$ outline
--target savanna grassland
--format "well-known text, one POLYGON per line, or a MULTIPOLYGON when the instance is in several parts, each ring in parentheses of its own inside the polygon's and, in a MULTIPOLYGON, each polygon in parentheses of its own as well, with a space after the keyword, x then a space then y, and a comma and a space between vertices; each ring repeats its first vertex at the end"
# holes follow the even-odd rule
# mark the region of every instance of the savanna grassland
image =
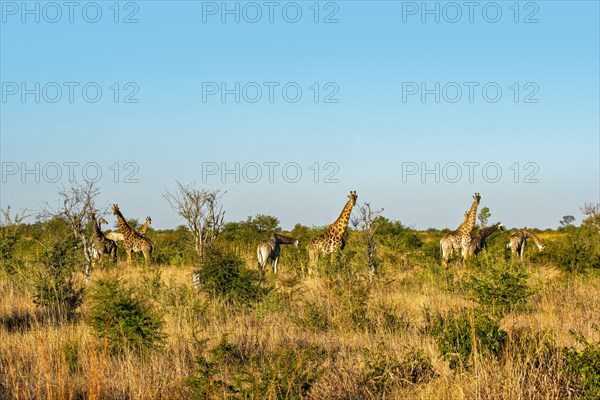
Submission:
MULTIPOLYGON (((201 266, 202 285, 198 291, 192 287, 192 270, 200 266, 187 229, 147 231, 155 246, 152 263, 146 266, 138 253, 129 267, 121 250, 117 265, 107 259, 93 265, 90 283, 85 282, 79 245, 62 220, 1 226, 0 309, 0 399, 396 399, 594 399, 600 397, 600 233, 590 225, 536 233, 547 247, 541 253, 529 243, 523 263, 513 259, 507 247, 509 232, 496 233, 488 238, 488 249, 464 265, 454 258, 447 270, 440 267, 439 231, 415 231, 383 218, 374 236, 375 253, 368 253, 368 236, 359 229, 350 230, 344 252, 319 263, 318 274, 309 277, 304 271, 307 261, 303 247, 283 246, 278 274, 257 274, 255 246, 278 226, 276 219, 262 216, 227 225, 201 266)), ((320 231, 298 225, 290 234, 305 243, 320 231)))

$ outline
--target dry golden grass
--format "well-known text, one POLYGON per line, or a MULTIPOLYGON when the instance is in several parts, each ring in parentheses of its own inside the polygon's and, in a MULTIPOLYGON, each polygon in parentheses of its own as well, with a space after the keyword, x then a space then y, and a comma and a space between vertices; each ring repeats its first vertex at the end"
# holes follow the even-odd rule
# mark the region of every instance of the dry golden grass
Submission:
MULTIPOLYGON (((285 263, 278 278, 268 274, 267 280, 277 288, 278 300, 273 304, 266 301, 253 308, 232 307, 222 301, 212 301, 191 289, 191 268, 164 267, 160 271, 162 285, 159 297, 147 299, 164 314, 166 340, 163 348, 142 355, 126 351, 115 356, 110 354, 86 323, 87 302, 76 316, 70 319, 45 314, 36 309, 28 292, 17 288, 5 277, 0 278, 0 399, 189 399, 192 393, 183 381, 196 369, 195 359, 217 344, 224 335, 246 354, 264 354, 299 343, 315 344, 327 353, 322 374, 308 395, 315 399, 354 399, 377 398, 403 399, 564 399, 558 357, 555 365, 551 354, 544 368, 517 355, 521 350, 515 339, 522 330, 555 335, 558 346, 576 345, 568 332, 572 329, 597 340, 591 324, 600 321, 600 278, 562 273, 552 267, 530 266, 531 284, 541 289, 531 300, 527 311, 505 315, 502 324, 510 339, 502 357, 497 359, 475 355, 472 369, 456 372, 450 370, 431 336, 426 331, 425 311, 444 313, 474 305, 447 286, 435 271, 417 267, 396 271, 388 266, 384 278, 370 282, 362 276, 346 287, 323 278, 298 278, 286 272, 285 263), (413 349, 418 349, 430 359, 436 378, 420 384, 402 382, 392 371, 386 371, 391 384, 378 392, 365 382, 365 368, 370 359, 378 355, 400 360, 413 349), (327 326, 317 327, 303 319, 310 306, 318 309, 327 326), (363 315, 370 324, 361 325, 351 313, 361 295, 364 301, 359 317, 363 315), (389 327, 384 317, 384 310, 397 318, 398 325, 389 327)), ((144 279, 156 272, 140 267, 126 268, 120 264, 123 279, 142 291, 144 279)), ((94 271, 93 280, 115 273, 116 268, 94 271)))

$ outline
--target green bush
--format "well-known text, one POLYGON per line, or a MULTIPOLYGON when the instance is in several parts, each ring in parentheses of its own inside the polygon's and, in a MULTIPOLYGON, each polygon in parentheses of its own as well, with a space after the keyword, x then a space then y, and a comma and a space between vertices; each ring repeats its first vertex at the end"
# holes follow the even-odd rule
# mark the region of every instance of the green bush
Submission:
POLYGON ((32 279, 33 291, 33 301, 37 306, 46 308, 52 310, 62 310, 70 313, 80 306, 84 298, 84 288, 78 287, 75 283, 73 278, 76 262, 73 251, 76 246, 76 241, 72 236, 68 236, 66 240, 47 244, 38 262, 35 266, 32 279))
POLYGON ((209 351, 209 357, 199 356, 196 361, 197 368, 194 374, 186 379, 186 385, 191 388, 194 399, 220 399, 224 398, 255 399, 303 399, 307 397, 311 388, 323 373, 322 364, 326 355, 325 351, 315 346, 299 345, 284 346, 264 354, 255 354, 247 355, 237 346, 228 341, 227 336, 223 336, 219 344, 209 351))
POLYGON ((542 259, 552 262, 557 266, 568 271, 581 271, 591 268, 600 268, 600 235, 597 230, 590 226, 583 226, 579 227, 570 227, 563 230, 564 234, 552 242, 548 243, 547 247, 541 254, 542 259))
MULTIPOLYGON (((583 348, 580 350, 569 348, 564 349, 564 354, 567 364, 568 373, 576 383, 582 399, 596 399, 600 398, 600 341, 592 342, 580 334, 570 331, 570 332, 576 339, 583 348)), ((600 330, 596 324, 595 327, 596 332, 600 334, 600 330)))
POLYGON ((234 255, 228 254, 224 254, 217 250, 212 250, 206 256, 201 267, 194 271, 194 280, 199 283, 198 288, 211 297, 221 297, 230 302, 235 302, 243 304, 250 304, 256 301, 261 293, 258 283, 259 279, 258 272, 245 267, 243 261, 234 255))
POLYGON ((115 352, 127 348, 138 351, 159 347, 165 336, 161 331, 164 324, 161 316, 157 314, 145 300, 135 297, 133 289, 125 288, 119 278, 105 278, 95 282, 90 298, 90 309, 89 322, 97 336, 105 340, 111 350, 115 352))
POLYGON ((422 350, 415 348, 411 348, 409 352, 401 359, 390 356, 388 351, 372 351, 365 349, 363 352, 365 356, 365 365, 362 370, 359 380, 361 386, 364 387, 371 397, 374 395, 379 398, 385 398, 395 386, 405 386, 409 384, 419 384, 428 382, 434 379, 437 375, 429 358, 424 354, 422 350))
POLYGON ((485 355, 487 354, 497 356, 501 351, 506 343, 507 335, 505 331, 501 330, 497 322, 486 315, 476 311, 471 315, 465 311, 446 317, 439 315, 434 319, 431 331, 435 339, 437 345, 441 353, 449 362, 450 368, 455 370, 469 366, 474 344, 477 346, 478 353, 485 355))
POLYGON ((479 277, 472 275, 465 283, 466 289, 470 291, 473 299, 497 316, 502 316, 504 313, 522 308, 531 296, 536 293, 535 289, 531 288, 527 282, 529 276, 523 269, 512 270, 510 266, 506 263, 500 263, 494 262, 484 266, 485 270, 479 277))

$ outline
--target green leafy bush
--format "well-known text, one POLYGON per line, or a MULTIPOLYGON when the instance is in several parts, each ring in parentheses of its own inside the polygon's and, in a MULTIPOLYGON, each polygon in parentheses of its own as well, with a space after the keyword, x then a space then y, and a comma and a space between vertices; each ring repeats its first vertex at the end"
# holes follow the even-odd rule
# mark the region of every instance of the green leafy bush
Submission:
POLYGON ((234 255, 221 253, 217 250, 212 250, 206 256, 201 267, 194 271, 194 281, 198 283, 197 287, 211 297, 221 297, 230 302, 237 302, 243 304, 249 304, 255 302, 261 293, 258 283, 259 277, 257 271, 250 270, 244 266, 244 262, 234 255))
POLYGON ((501 330, 497 322, 486 315, 476 311, 470 315, 465 311, 445 317, 438 315, 433 322, 433 326, 431 331, 438 347, 443 356, 449 361, 450 368, 455 370, 466 367, 470 365, 470 360, 474 350, 473 345, 477 346, 478 353, 483 355, 487 354, 497 356, 501 351, 506 343, 507 335, 505 331, 501 330))
POLYGON ((506 263, 499 263, 495 262, 484 266, 485 270, 479 277, 472 275, 467 281, 465 285, 476 302, 485 307, 495 315, 500 316, 507 312, 522 308, 531 296, 536 293, 535 289, 531 288, 527 282, 529 276, 525 271, 520 269, 514 270, 506 263))
POLYGON ((223 336, 219 344, 209 351, 209 357, 199 356, 196 361, 197 368, 194 374, 186 379, 187 386, 191 388, 194 399, 250 398, 259 399, 303 399, 307 397, 311 388, 323 373, 322 364, 326 355, 325 351, 315 346, 305 345, 290 345, 282 346, 264 354, 253 354, 247 355, 237 346, 228 341, 227 336, 223 336))
POLYGON ((359 382, 371 396, 376 395, 383 398, 390 392, 393 387, 400 386, 405 386, 409 384, 419 384, 428 382, 434 379, 437 375, 429 358, 424 354, 422 350, 415 348, 411 348, 409 352, 401 359, 391 356, 388 351, 376 351, 364 350, 365 358, 365 365, 361 372, 359 382))
POLYGON ((53 310, 62 310, 68 313, 72 312, 82 304, 84 297, 84 288, 78 287, 75 283, 73 278, 76 262, 73 252, 75 246, 75 240, 72 236, 68 236, 67 239, 53 243, 48 243, 38 262, 36 264, 32 279, 33 291, 33 302, 38 306, 53 310))
POLYGON ((591 268, 600 268, 600 235, 597 230, 590 226, 585 225, 580 227, 570 227, 563 230, 564 234, 552 242, 548 243, 547 247, 541 255, 542 259, 552 262, 557 266, 568 271, 580 271, 591 268))
MULTIPOLYGON (((564 351, 564 355, 566 359, 568 372, 577 385, 582 398, 587 399, 596 399, 600 398, 600 341, 592 342, 580 334, 570 331, 570 332, 576 339, 583 348, 579 350, 567 347, 564 351)), ((600 330, 596 324, 595 327, 596 332, 600 334, 600 330)))
POLYGON ((161 316, 156 313, 147 302, 134 296, 134 290, 124 287, 119 278, 105 278, 95 282, 90 298, 90 309, 89 322, 98 337, 103 338, 114 352, 127 348, 138 351, 158 347, 165 338, 161 331, 164 324, 161 316))

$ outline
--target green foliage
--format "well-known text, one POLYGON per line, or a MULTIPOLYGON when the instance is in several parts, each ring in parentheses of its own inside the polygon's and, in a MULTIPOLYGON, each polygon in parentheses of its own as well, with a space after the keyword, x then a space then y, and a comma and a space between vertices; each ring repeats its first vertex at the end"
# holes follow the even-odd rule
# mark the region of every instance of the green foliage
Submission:
POLYGON ((258 283, 259 279, 258 272, 245 267, 243 261, 234 255, 223 253, 217 250, 211 250, 206 256, 200 268, 196 269, 194 273, 196 277, 197 281, 201 282, 200 290, 201 290, 211 297, 221 297, 230 302, 235 302, 243 304, 250 304, 256 301, 261 293, 258 283))
POLYGON ((389 393, 389 389, 398 385, 403 386, 410 384, 419 384, 428 382, 434 379, 437 375, 429 358, 425 355, 423 351, 417 348, 412 348, 402 359, 398 359, 390 355, 388 351, 376 351, 364 350, 365 362, 359 381, 362 386, 366 387, 371 396, 375 395, 379 398, 385 398, 389 393))
MULTIPOLYGON (((580 334, 570 331, 571 335, 575 337, 578 342, 583 348, 579 350, 568 348, 564 350, 564 354, 567 364, 568 373, 576 383, 583 399, 596 399, 600 398, 600 341, 592 342, 580 334)), ((596 324, 594 327, 597 333, 600 334, 600 330, 596 324)))
POLYGON ((193 399, 214 399, 231 398, 244 399, 248 398, 263 399, 301 399, 306 398, 311 388, 323 373, 322 364, 326 354, 323 350, 315 346, 299 345, 291 346, 287 345, 263 354, 246 354, 237 346, 229 342, 225 334, 217 346, 209 351, 209 358, 200 355, 196 360, 197 368, 193 376, 186 378, 186 385, 192 389, 193 399))
POLYGON ((36 266, 31 280, 33 287, 33 301, 37 306, 46 308, 52 310, 63 310, 68 313, 73 311, 79 307, 83 301, 84 297, 84 288, 78 288, 74 281, 73 276, 75 270, 76 262, 74 255, 74 250, 77 242, 73 236, 68 236, 63 240, 47 244, 36 266))
POLYGON ((127 348, 138 351, 158 347, 165 337, 161 331, 164 324, 162 317, 156 313, 146 301, 135 296, 133 290, 124 286, 118 277, 97 280, 94 285, 90 299, 90 309, 89 322, 97 336, 105 340, 110 349, 114 352, 127 348))
POLYGON ((506 343, 507 335, 505 331, 501 330, 497 322, 485 314, 475 311, 471 314, 464 311, 445 317, 438 315, 433 322, 432 333, 441 354, 449 361, 450 368, 455 370, 469 366, 471 356, 474 350, 473 345, 477 345, 477 350, 479 354, 487 354, 497 356, 501 351, 506 343))
POLYGON ((281 232, 281 228, 279 226, 279 221, 276 217, 260 214, 253 217, 249 217, 245 222, 232 222, 225 224, 221 236, 221 240, 225 242, 235 242, 247 245, 254 244, 265 239, 270 233, 277 232, 281 232))
POLYGON ((491 215, 490 211, 488 207, 483 207, 480 211, 477 217, 480 223, 480 227, 482 228, 487 226, 488 221, 491 216, 491 215))
POLYGON ((485 307, 495 315, 501 316, 508 312, 522 308, 531 296, 536 293, 535 289, 531 288, 527 282, 529 276, 523 269, 512 270, 508 264, 503 262, 491 262, 484 266, 484 271, 477 276, 472 275, 465 284, 466 288, 470 291, 472 296, 480 305, 485 307))
POLYGON ((169 265, 183 266, 191 264, 197 261, 197 255, 194 246, 194 241, 192 233, 184 226, 182 225, 173 230, 152 231, 151 239, 157 244, 153 249, 152 259, 154 263, 158 264, 169 265))
POLYGON ((575 271, 579 272, 591 268, 600 268, 600 234, 594 227, 587 225, 579 227, 568 227, 563 229, 565 235, 562 235, 554 241, 549 243, 542 254, 542 259, 552 262, 557 266, 568 271, 575 271))

